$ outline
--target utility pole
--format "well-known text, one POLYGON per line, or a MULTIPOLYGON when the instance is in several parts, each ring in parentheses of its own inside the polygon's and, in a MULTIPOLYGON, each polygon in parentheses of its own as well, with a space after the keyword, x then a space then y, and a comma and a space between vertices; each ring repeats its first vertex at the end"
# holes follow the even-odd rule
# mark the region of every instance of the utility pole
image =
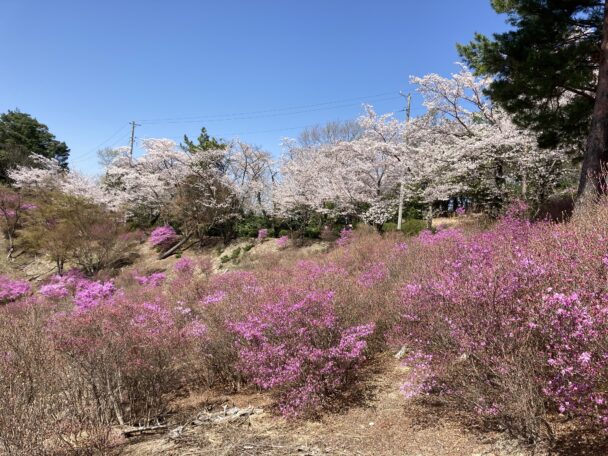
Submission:
POLYGON ((136 124, 135 120, 130 122, 131 126, 131 136, 130 141, 129 160, 129 164, 132 165, 133 153, 134 146, 135 132, 135 127, 137 126, 141 126, 140 124, 136 124))
MULTIPOLYGON (((401 167, 400 190, 399 200, 398 217, 397 230, 401 230, 402 224, 403 213, 403 209, 405 194, 405 174, 406 164, 404 163, 405 157, 403 157, 400 163, 401 167)), ((400 95, 406 99, 406 107, 405 111, 406 115, 404 135, 404 142, 405 150, 407 153, 408 143, 408 129, 410 121, 411 105, 411 95, 409 92, 407 95, 401 92, 400 91, 400 95)))

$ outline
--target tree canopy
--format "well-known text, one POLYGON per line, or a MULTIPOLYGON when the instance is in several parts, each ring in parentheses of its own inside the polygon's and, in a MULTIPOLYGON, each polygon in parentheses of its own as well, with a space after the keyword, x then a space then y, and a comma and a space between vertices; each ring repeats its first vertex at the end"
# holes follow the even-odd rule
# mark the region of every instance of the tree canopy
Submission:
POLYGON ((8 171, 18 165, 30 164, 30 157, 35 154, 51 159, 55 159, 62 168, 67 168, 70 150, 64 142, 58 141, 45 124, 40 123, 37 119, 27 113, 23 113, 18 110, 10 111, 0 114, 0 182, 6 182, 8 178, 8 171))
POLYGON ((227 148, 227 144, 221 139, 216 138, 209 135, 205 127, 201 127, 201 132, 198 137, 197 140, 198 143, 194 143, 187 135, 184 135, 184 144, 181 145, 182 149, 190 153, 194 153, 198 151, 202 151, 223 149, 227 148))
POLYGON ((497 13, 507 14, 507 22, 513 27, 507 32, 494 34, 492 38, 479 34, 468 44, 458 46, 459 53, 478 75, 487 75, 493 78, 487 92, 493 100, 513 116, 514 121, 521 126, 535 130, 539 135, 539 145, 546 147, 554 147, 560 144, 575 145, 580 150, 589 130, 591 117, 595 101, 602 35, 604 0, 492 0, 492 5, 497 13))

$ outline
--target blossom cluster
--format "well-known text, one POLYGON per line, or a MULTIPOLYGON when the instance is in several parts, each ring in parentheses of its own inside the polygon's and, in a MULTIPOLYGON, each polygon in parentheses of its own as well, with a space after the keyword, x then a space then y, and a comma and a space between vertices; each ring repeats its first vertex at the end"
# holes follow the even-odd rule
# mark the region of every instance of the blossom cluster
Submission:
POLYGON ((22 297, 26 295, 30 291, 31 287, 27 281, 11 279, 9 276, 0 275, 0 304, 10 302, 22 297))
POLYGON ((162 248, 168 248, 176 242, 178 236, 174 229, 168 225, 155 228, 151 233, 149 238, 149 242, 153 247, 162 248))

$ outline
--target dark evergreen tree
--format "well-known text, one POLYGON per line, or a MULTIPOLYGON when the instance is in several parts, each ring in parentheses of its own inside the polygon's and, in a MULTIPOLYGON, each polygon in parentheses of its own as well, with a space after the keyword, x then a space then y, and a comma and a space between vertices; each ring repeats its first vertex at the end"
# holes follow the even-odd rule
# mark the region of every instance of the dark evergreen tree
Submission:
MULTIPOLYGON (((457 46, 461 56, 479 74, 494 77, 487 95, 513 115, 516 123, 539 133, 540 146, 570 145, 574 149, 585 150, 579 192, 584 191, 589 173, 597 176, 608 161, 608 135, 597 130, 605 127, 608 120, 608 70, 606 58, 608 47, 602 43, 606 18, 606 5, 604 0, 492 0, 492 5, 498 13, 505 13, 512 28, 504 33, 494 34, 492 38, 477 34, 469 44, 457 46), (606 95, 602 95, 602 85, 607 85, 606 95)), ((594 179, 596 188, 601 189, 600 180, 594 179)))
POLYGON ((202 127, 199 135, 197 139, 197 143, 195 143, 186 135, 184 135, 184 144, 181 145, 182 149, 189 152, 194 153, 198 150, 222 150, 227 147, 226 143, 222 139, 218 139, 209 135, 205 127, 202 127))
POLYGON ((0 115, 0 182, 7 182, 9 170, 19 165, 28 164, 31 154, 37 154, 49 158, 57 159, 62 167, 67 168, 70 150, 65 143, 57 140, 53 134, 49 132, 49 128, 30 115, 17 110, 9 111, 0 115))

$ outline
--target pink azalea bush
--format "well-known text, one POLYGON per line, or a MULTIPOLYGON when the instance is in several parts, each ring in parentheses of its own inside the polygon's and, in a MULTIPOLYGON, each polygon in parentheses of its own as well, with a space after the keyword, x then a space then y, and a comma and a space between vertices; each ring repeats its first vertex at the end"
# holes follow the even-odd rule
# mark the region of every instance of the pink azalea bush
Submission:
POLYGON ((457 241, 463 238, 463 234, 462 231, 456 228, 447 228, 443 229, 439 229, 434 233, 429 230, 424 230, 420 232, 417 238, 420 243, 424 245, 433 245, 441 242, 448 239, 455 240, 457 241))
POLYGON ((608 217, 608 210, 603 204, 600 209, 584 213, 567 225, 545 223, 531 224, 510 213, 489 231, 471 236, 453 233, 448 236, 424 234, 416 241, 430 248, 427 265, 401 289, 401 318, 396 328, 401 334, 400 341, 417 354, 416 360, 405 360, 415 372, 404 387, 406 395, 436 393, 479 416, 483 420, 506 424, 513 432, 533 441, 543 438, 548 430, 546 413, 564 413, 608 427, 608 398, 604 386, 608 380, 605 364, 608 359, 608 292, 604 257, 608 251, 608 231, 600 221, 608 217))
POLYGON ((150 235, 148 241, 152 246, 161 249, 165 249, 171 247, 178 240, 178 236, 174 229, 168 225, 158 227, 153 230, 150 235))
POLYGON ((74 366, 90 385, 95 385, 103 393, 98 399, 107 405, 107 413, 115 419, 133 423, 145 416, 156 416, 163 413, 167 404, 166 395, 180 388, 186 380, 194 384, 202 369, 202 361, 206 358, 204 351, 207 327, 194 312, 183 312, 180 307, 170 302, 167 295, 154 290, 155 286, 149 284, 119 293, 113 292, 109 282, 93 282, 86 288, 87 306, 83 306, 76 298, 73 311, 59 311, 49 320, 48 329, 58 350, 75 362, 74 366))
POLYGON ((161 285, 166 279, 166 274, 162 272, 157 272, 142 276, 136 275, 134 276, 135 280, 141 285, 148 285, 154 287, 161 285))
POLYGON ((334 292, 289 290, 276 300, 262 306, 259 312, 232 326, 238 337, 239 367, 260 388, 278 390, 280 411, 285 415, 290 416, 313 413, 320 409, 326 400, 347 385, 365 359, 366 339, 374 330, 374 324, 346 327, 340 322, 334 308, 334 292))
POLYGON ((287 247, 289 243, 289 238, 287 235, 283 235, 285 236, 282 236, 276 240, 277 247, 280 249, 283 249, 287 247))
POLYGON ((189 274, 193 272, 195 266, 194 262, 191 258, 185 257, 178 259, 174 265, 174 270, 179 273, 185 274, 189 274))
POLYGON ((371 263, 358 277, 356 283, 365 288, 371 288, 377 284, 385 279, 388 273, 388 270, 384 262, 371 263))
POLYGON ((89 282, 81 283, 76 292, 73 301, 76 308, 80 310, 85 311, 95 307, 105 300, 109 299, 114 293, 117 290, 112 282, 88 281, 89 282))
POLYGON ((340 237, 336 240, 336 244, 339 246, 343 246, 347 245, 350 241, 352 237, 352 230, 349 228, 343 228, 340 232, 340 237))
POLYGON ((261 241, 268 237, 268 229, 264 228, 263 228, 258 231, 257 239, 261 241))
POLYGON ((0 304, 7 303, 18 299, 28 294, 31 288, 27 281, 11 279, 9 276, 0 275, 0 304))

